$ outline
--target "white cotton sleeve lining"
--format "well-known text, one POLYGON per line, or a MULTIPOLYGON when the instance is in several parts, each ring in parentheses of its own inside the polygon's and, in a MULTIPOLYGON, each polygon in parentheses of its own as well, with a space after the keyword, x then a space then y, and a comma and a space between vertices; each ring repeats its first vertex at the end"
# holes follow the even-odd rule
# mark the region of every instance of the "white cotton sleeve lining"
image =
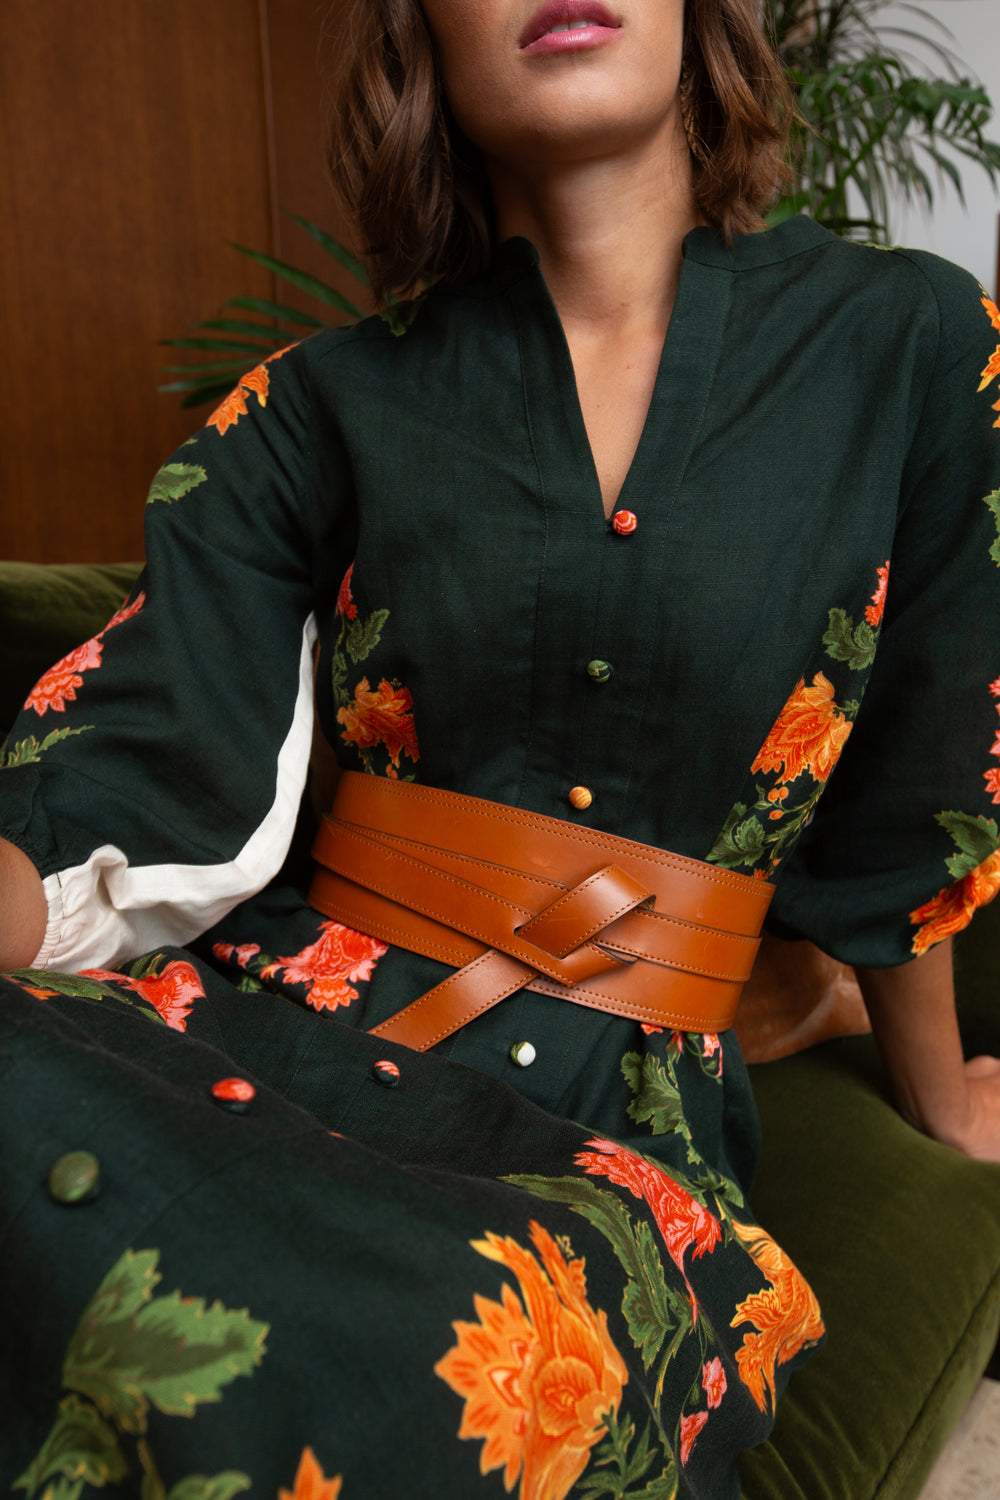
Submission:
POLYGON ((31 967, 72 973, 83 968, 112 968, 160 945, 183 945, 207 930, 243 900, 259 892, 280 869, 288 853, 306 783, 314 725, 313 649, 317 636, 316 616, 310 613, 303 630, 297 696, 290 727, 278 753, 275 798, 264 818, 232 860, 221 864, 165 864, 131 867, 126 853, 111 843, 95 848, 85 863, 52 873, 42 882, 48 906, 48 919, 42 945, 31 967))

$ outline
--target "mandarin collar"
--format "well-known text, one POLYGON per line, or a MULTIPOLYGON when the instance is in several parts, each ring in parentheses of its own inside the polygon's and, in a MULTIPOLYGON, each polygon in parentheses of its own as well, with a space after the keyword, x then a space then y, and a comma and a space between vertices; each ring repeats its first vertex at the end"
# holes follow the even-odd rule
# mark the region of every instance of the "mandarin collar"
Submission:
MULTIPOLYGON (((720 231, 714 225, 697 225, 686 233, 682 242, 682 257, 706 265, 735 271, 780 261, 814 246, 836 240, 838 236, 800 210, 768 229, 734 235, 731 245, 727 247, 720 231)), ((528 236, 514 233, 496 244, 489 272, 497 285, 504 288, 528 273, 540 273, 540 257, 538 247, 528 236)))

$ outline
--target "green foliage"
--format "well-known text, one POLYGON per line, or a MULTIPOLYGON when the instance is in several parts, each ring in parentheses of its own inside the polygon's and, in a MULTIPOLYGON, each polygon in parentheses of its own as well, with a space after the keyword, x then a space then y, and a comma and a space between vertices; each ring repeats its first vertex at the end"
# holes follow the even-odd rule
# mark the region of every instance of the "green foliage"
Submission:
POLYGON ((1000 844, 1000 833, 996 820, 980 815, 974 815, 953 811, 941 811, 934 816, 949 834, 959 851, 944 861, 953 879, 961 879, 996 851, 1000 844))
POLYGON ((635 1442, 635 1422, 627 1416, 621 1420, 610 1410, 604 1417, 607 1427, 607 1435, 595 1450, 590 1467, 577 1483, 576 1493, 588 1500, 671 1500, 676 1493, 676 1471, 672 1454, 667 1454, 666 1465, 659 1475, 643 1484, 641 1489, 632 1488, 643 1480, 656 1459, 663 1461, 655 1446, 650 1444, 650 1425, 648 1421, 639 1440, 635 1442))
POLYGON ((994 113, 990 99, 982 85, 938 37, 954 35, 938 17, 912 2, 905 7, 939 35, 881 22, 881 14, 892 0, 764 0, 764 20, 795 94, 799 116, 792 137, 793 191, 777 205, 771 223, 802 209, 843 237, 888 242, 890 199, 897 194, 933 207, 935 189, 927 167, 952 186, 964 207, 961 175, 952 157, 963 157, 985 171, 994 185, 1000 168, 1000 144, 985 135, 994 113), (852 217, 847 200, 851 183, 862 200, 867 216, 852 217), (893 36, 916 43, 928 53, 927 61, 893 45, 893 36))
POLYGON ((628 1052, 621 1059, 621 1070, 634 1097, 627 1107, 627 1114, 638 1123, 648 1123, 655 1134, 678 1130, 684 1123, 684 1109, 679 1089, 660 1060, 650 1053, 628 1052))
POLYGON ((833 658, 847 663, 851 670, 860 671, 872 665, 875 655, 878 633, 865 619, 856 624, 843 608, 831 607, 828 613, 828 627, 822 638, 828 654, 833 658))
POLYGON ((571 1176, 549 1177, 531 1174, 509 1174, 501 1178, 546 1200, 564 1203, 591 1223, 607 1240, 619 1261, 627 1279, 621 1308, 630 1334, 647 1370, 651 1367, 668 1333, 689 1322, 690 1316, 688 1304, 668 1287, 664 1277, 660 1252, 646 1221, 635 1221, 619 1198, 591 1181, 571 1176))
POLYGON ((989 492, 984 498, 984 502, 991 511, 997 527, 997 537, 989 549, 989 556, 993 562, 1000 566, 1000 489, 989 492))
POLYGON ((57 743, 73 735, 80 734, 95 727, 89 724, 73 728, 66 727, 51 731, 40 741, 33 734, 14 743, 10 749, 0 749, 0 770, 38 762, 43 753, 57 743))
MULTIPOLYGON (((122 1480, 126 1476, 127 1466, 114 1430, 91 1405, 70 1394, 60 1402, 56 1419, 40 1450, 26 1471, 14 1481, 13 1488, 26 1490, 30 1498, 47 1480, 68 1479, 98 1486, 122 1480)), ((49 1486, 48 1494, 67 1497, 80 1492, 76 1486, 49 1486)))
POLYGON ((178 1291, 154 1298, 151 1291, 161 1278, 156 1268, 158 1250, 126 1251, 111 1269, 83 1313, 68 1349, 63 1372, 65 1386, 91 1399, 101 1413, 111 1418, 124 1432, 145 1433, 149 1405, 168 1415, 192 1416, 198 1403, 220 1400, 222 1387, 260 1362, 267 1325, 251 1319, 246 1309, 227 1309, 218 1301, 208 1305, 200 1297, 184 1296, 178 1291))
POLYGON ((746 817, 747 804, 737 802, 731 810, 715 844, 706 857, 724 868, 737 869, 744 865, 752 867, 758 862, 764 851, 765 829, 755 816, 746 817))
POLYGON ((149 489, 146 504, 158 502, 173 503, 207 480, 207 472, 202 465, 175 463, 164 463, 154 476, 149 489))

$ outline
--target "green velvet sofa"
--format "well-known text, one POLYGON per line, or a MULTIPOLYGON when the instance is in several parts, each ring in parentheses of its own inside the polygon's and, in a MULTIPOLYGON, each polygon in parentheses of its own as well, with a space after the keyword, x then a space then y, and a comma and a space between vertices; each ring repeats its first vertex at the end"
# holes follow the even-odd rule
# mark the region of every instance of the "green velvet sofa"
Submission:
MULTIPOLYGON (((741 1479, 746 1500, 913 1500, 983 1375, 1000 1380, 1000 1166, 974 1162, 912 1129, 894 1109, 872 1036, 835 1039, 781 1060, 750 1067, 763 1124, 764 1146, 751 1200, 755 1214, 794 1259, 819 1296, 829 1336, 825 1350, 789 1384, 771 1440, 745 1454, 741 1479)), ((120 604, 137 571, 136 564, 44 566, 0 563, 0 736, 37 676, 53 661, 101 627, 120 604)), ((960 1016, 967 1054, 1000 1051, 1000 899, 981 910, 955 943, 960 1016)))

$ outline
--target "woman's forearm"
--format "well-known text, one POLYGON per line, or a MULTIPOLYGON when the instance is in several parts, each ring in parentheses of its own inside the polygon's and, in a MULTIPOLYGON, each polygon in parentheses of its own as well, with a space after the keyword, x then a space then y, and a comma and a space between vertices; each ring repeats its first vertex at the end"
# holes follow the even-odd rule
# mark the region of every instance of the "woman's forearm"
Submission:
POLYGON ((0 836, 0 971, 7 971, 30 966, 41 948, 47 920, 47 906, 41 878, 34 864, 19 848, 0 836))
POLYGON ((871 1020, 873 1034, 901 1114, 917 1128, 949 1144, 959 1144, 969 1123, 970 1102, 955 1003, 952 939, 941 940, 921 956, 896 967, 854 969, 871 1020))

